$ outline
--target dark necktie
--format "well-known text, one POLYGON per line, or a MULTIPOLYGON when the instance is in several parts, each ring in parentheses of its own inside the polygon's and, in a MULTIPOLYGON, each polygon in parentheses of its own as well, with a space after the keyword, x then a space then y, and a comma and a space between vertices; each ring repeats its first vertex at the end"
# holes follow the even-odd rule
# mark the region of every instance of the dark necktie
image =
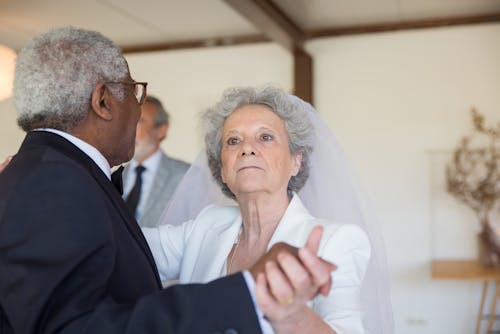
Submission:
POLYGON ((136 178, 135 183, 127 198, 125 202, 131 213, 135 216, 136 216, 136 212, 137 206, 138 205, 141 193, 142 181, 142 174, 145 169, 142 165, 138 165, 135 170, 136 172, 136 178))
POLYGON ((121 165, 118 169, 111 174, 111 181, 120 194, 121 196, 123 193, 123 185, 122 174, 124 167, 122 166, 121 165))

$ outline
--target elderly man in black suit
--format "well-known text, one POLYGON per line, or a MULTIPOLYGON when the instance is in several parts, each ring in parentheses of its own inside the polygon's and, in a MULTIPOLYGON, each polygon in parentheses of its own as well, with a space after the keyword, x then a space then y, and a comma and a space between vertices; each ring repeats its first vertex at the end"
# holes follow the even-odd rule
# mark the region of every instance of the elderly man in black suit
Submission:
POLYGON ((127 161, 133 156, 136 126, 147 85, 131 79, 127 64, 118 47, 99 33, 73 28, 54 29, 34 39, 19 54, 15 72, 14 101, 18 115, 18 124, 28 133, 19 151, 0 175, 0 333, 18 333, 259 333, 270 325, 278 329, 288 316, 302 307, 307 299, 328 288, 331 266, 311 253, 319 246, 320 231, 312 234, 309 247, 300 250, 298 260, 290 249, 282 245, 283 251, 273 249, 251 269, 204 285, 176 286, 162 291, 154 261, 138 225, 111 182, 110 167, 127 161), (279 311, 269 307, 273 300, 286 301, 279 311), (259 305, 268 313, 262 316, 259 305))

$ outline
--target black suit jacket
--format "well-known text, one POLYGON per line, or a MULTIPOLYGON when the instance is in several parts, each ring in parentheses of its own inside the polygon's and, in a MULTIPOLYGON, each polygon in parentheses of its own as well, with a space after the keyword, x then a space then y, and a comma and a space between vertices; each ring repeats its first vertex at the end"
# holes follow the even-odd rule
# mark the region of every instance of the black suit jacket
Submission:
POLYGON ((153 258, 138 225, 125 207, 120 195, 100 169, 88 156, 67 140, 53 133, 35 131, 27 135, 18 153, 0 176, 0 333, 208 333, 223 332, 230 328, 239 333, 260 333, 260 328, 247 287, 241 274, 230 276, 205 285, 184 285, 162 290, 153 258))

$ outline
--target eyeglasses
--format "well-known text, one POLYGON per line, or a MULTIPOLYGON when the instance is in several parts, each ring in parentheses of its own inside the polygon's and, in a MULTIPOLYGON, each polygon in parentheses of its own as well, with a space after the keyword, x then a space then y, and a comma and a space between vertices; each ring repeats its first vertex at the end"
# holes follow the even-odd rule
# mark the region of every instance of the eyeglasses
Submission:
POLYGON ((126 81, 122 82, 116 81, 118 82, 105 82, 105 84, 123 84, 134 85, 134 94, 140 106, 143 104, 147 94, 147 82, 138 82, 134 81, 128 82, 126 81))

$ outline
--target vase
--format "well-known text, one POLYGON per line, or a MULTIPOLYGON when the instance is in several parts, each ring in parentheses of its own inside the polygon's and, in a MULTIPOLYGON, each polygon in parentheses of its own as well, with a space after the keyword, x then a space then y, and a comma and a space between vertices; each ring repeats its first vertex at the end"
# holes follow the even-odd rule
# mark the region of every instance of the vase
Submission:
POLYGON ((500 248, 498 242, 498 237, 493 229, 489 228, 486 228, 478 234, 478 254, 480 263, 485 266, 490 267, 500 267, 500 248))

